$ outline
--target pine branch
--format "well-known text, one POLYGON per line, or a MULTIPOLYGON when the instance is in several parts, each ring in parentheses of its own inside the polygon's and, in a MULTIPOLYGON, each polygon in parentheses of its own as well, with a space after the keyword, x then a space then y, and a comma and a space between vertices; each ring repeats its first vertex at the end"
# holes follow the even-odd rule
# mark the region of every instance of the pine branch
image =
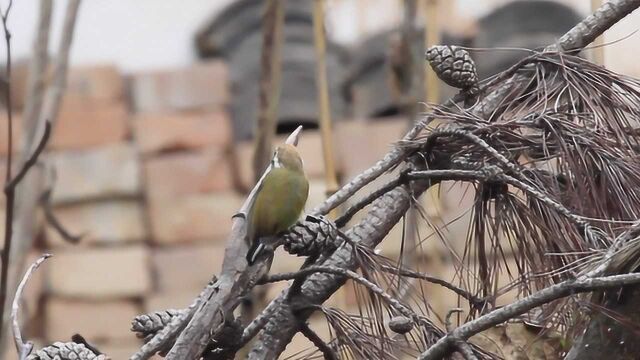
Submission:
MULTIPOLYGON (((640 0, 615 0, 608 3, 569 31, 556 45, 550 46, 548 50, 580 49, 584 47, 621 19, 640 6, 640 0)), ((280 306, 262 331, 248 358, 253 359, 276 359, 284 349, 295 333, 299 322, 306 318, 293 312, 290 304, 282 302, 280 306)), ((355 240, 360 240, 368 246, 373 247, 379 243, 387 232, 361 231, 370 228, 382 217, 390 223, 398 222, 400 215, 396 218, 396 210, 401 210, 402 215, 408 209, 410 200, 405 187, 398 187, 380 198, 375 204, 381 205, 393 197, 394 203, 389 205, 389 209, 379 209, 375 206, 367 215, 364 220, 354 227, 349 237, 355 240)), ((411 151, 410 147, 397 147, 389 153, 373 167, 358 176, 321 205, 312 210, 316 214, 324 214, 339 205, 365 185, 406 158, 411 151)), ((310 277, 301 287, 301 294, 293 298, 301 298, 313 303, 321 303, 342 285, 342 281, 332 276, 316 274, 310 277)), ((486 119, 494 113, 508 97, 513 85, 522 81, 525 76, 515 73, 511 78, 506 80, 493 92, 482 97, 473 109, 473 114, 486 119)), ((324 264, 353 268, 354 264, 348 245, 336 251, 324 264)), ((431 119, 427 118, 414 127, 402 140, 414 140, 431 119)), ((282 295, 273 301, 281 301, 282 295)))
POLYGON ((635 274, 614 275, 606 277, 572 279, 546 288, 531 295, 500 308, 492 311, 455 329, 438 341, 419 357, 420 360, 435 360, 442 359, 457 341, 464 341, 485 330, 509 320, 530 310, 559 299, 581 293, 613 288, 640 283, 640 274, 635 274))

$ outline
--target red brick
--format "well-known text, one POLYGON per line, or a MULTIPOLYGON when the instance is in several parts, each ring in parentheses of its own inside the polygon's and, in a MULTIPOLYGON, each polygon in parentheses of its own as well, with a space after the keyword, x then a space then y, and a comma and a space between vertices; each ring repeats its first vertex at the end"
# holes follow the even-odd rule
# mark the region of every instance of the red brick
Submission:
POLYGON ((50 158, 57 171, 57 179, 51 199, 56 203, 69 202, 99 198, 105 198, 117 196, 138 196, 140 192, 140 174, 138 157, 134 147, 126 143, 121 143, 82 151, 62 151, 52 153, 50 158))
POLYGON ((112 340, 134 340, 135 336, 130 330, 131 319, 140 313, 140 310, 133 301, 101 301, 97 302, 56 298, 47 299, 46 308, 46 327, 45 331, 47 339, 58 341, 65 339, 70 339, 72 335, 79 333, 90 342, 94 343, 112 340))
POLYGON ((157 113, 176 110, 193 110, 212 109, 217 110, 228 103, 229 97, 227 76, 227 69, 223 62, 215 60, 196 64, 189 67, 175 70, 168 70, 134 74, 131 79, 131 92, 133 106, 136 112, 152 112, 157 113))
POLYGON ((146 247, 137 246, 124 247, 93 249, 77 249, 55 252, 46 269, 47 286, 50 292, 55 295, 86 299, 98 299, 102 300, 145 295, 151 289, 151 279, 148 261, 149 259, 146 247))
POLYGON ((209 149, 193 152, 161 155, 144 160, 145 187, 150 201, 161 198, 171 198, 179 196, 202 193, 231 190, 232 186, 229 158, 223 153, 214 149, 209 149))
POLYGON ((112 65, 105 64, 101 65, 76 67, 72 67, 68 74, 65 92, 65 97, 84 100, 98 100, 110 102, 119 102, 124 100, 124 80, 118 69, 112 65))
POLYGON ((210 194, 186 196, 174 199, 160 199, 150 202, 150 215, 153 238, 155 242, 162 244, 201 241, 220 241, 224 242, 231 228, 232 221, 231 217, 238 211, 244 200, 241 196, 231 193, 210 194))
POLYGON ((209 282, 214 274, 219 274, 221 270, 225 249, 224 244, 200 244, 188 246, 174 246, 158 248, 153 252, 152 257, 157 283, 157 287, 160 292, 186 292, 191 293, 195 292, 194 297, 209 282))
MULTIPOLYGON (((136 201, 120 200, 76 204, 55 208, 54 212, 58 219, 65 228, 75 235, 83 235, 80 245, 109 244, 117 244, 129 242, 139 242, 147 239, 147 232, 145 226, 144 210, 141 204, 136 201)), ((49 225, 46 229, 46 238, 48 246, 75 246, 65 241, 53 227, 49 225)))
POLYGON ((221 111, 214 112, 182 114, 178 113, 168 114, 144 114, 136 116, 133 123, 136 140, 141 152, 145 154, 161 152, 171 150, 198 149, 213 146, 220 149, 226 149, 232 141, 232 131, 227 115, 221 111))
POLYGON ((77 100, 64 99, 58 119, 54 128, 50 144, 50 148, 58 150, 87 148, 119 142, 126 139, 128 132, 128 112, 123 102, 111 103, 87 99, 77 100))

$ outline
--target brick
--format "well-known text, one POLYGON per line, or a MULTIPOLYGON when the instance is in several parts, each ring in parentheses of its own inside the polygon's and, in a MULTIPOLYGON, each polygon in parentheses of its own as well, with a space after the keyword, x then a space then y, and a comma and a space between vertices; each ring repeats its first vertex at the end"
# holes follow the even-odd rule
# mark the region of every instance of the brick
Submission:
MULTIPOLYGON (((14 159, 18 159, 18 153, 22 151, 21 145, 22 145, 21 139, 22 135, 22 114, 14 111, 12 115, 12 152, 14 159)), ((5 110, 0 108, 0 155, 5 156, 8 154, 8 117, 5 110)))
POLYGON ((192 242, 200 240, 211 241, 225 241, 231 227, 232 221, 231 217, 238 211, 243 202, 244 198, 234 193, 217 193, 200 195, 186 196, 174 199, 164 199, 150 202, 150 219, 153 237, 154 241, 161 244, 188 242, 192 242))
POLYGON ((335 131, 336 135, 336 143, 337 153, 341 160, 344 173, 348 180, 373 165, 392 149, 394 143, 400 139, 407 131, 408 123, 406 119, 399 117, 392 117, 366 122, 359 119, 352 121, 345 121, 337 123, 335 131))
POLYGON ((68 74, 65 92, 65 97, 81 100, 97 100, 109 102, 118 102, 124 100, 124 80, 118 69, 112 65, 104 64, 102 65, 72 67, 68 74))
POLYGON ((636 36, 627 37, 637 30, 637 24, 640 23, 640 15, 637 13, 633 13, 616 23, 610 30, 605 33, 604 38, 605 43, 610 43, 610 45, 605 47, 605 64, 607 68, 613 71, 636 77, 640 76, 640 70, 633 56, 627 55, 640 52, 640 41, 636 36), (624 44, 613 43, 622 38, 625 38, 624 44))
POLYGON ((203 288, 198 289, 198 290, 155 293, 144 298, 144 312, 146 313, 170 309, 180 309, 188 307, 195 299, 202 289, 203 288))
POLYGON ((163 198, 173 198, 181 196, 211 192, 230 191, 232 187, 230 161, 226 154, 214 149, 162 155, 144 160, 145 190, 150 201, 163 198))
POLYGON ((199 291, 209 282, 214 274, 219 274, 222 267, 222 263, 225 249, 223 244, 199 244, 188 246, 174 246, 163 248, 159 248, 154 251, 152 257, 154 269, 157 281, 157 287, 160 292, 177 292, 181 291, 190 292, 194 290, 199 291))
POLYGON ((148 264, 149 258, 147 248, 140 246, 92 249, 76 249, 56 252, 54 257, 46 269, 47 286, 50 292, 55 295, 86 299, 98 299, 102 300, 126 297, 144 296, 151 288, 151 278, 148 264))
MULTIPOLYGON (((129 242, 139 242, 147 239, 147 232, 145 226, 144 210, 141 204, 135 201, 125 200, 115 200, 75 204, 55 208, 54 213, 63 226, 74 235, 83 235, 81 245, 106 244, 117 244, 129 242)), ((64 240, 50 224, 46 229, 46 238, 48 246, 73 246, 64 240)))
MULTIPOLYGON (((322 153, 322 142, 319 131, 315 130, 303 131, 297 148, 304 162, 304 168, 306 176, 310 179, 317 178, 323 178, 324 172, 324 161, 322 153)), ((253 164, 254 141, 236 143, 235 154, 236 158, 234 163, 237 167, 239 185, 243 187, 250 187, 254 183, 253 164)), ((342 168, 342 154, 337 151, 335 164, 338 174, 342 168)), ((274 147, 285 142, 287 136, 277 136, 274 141, 274 147)), ((348 150, 353 152, 353 149, 348 150)))
POLYGON ((126 143, 120 143, 91 150, 81 151, 66 151, 52 153, 51 160, 57 171, 57 181, 52 196, 52 201, 56 203, 71 202, 99 198, 130 196, 137 196, 140 192, 140 171, 136 151, 132 146, 126 143))
POLYGON ((93 100, 73 100, 66 98, 62 104, 57 122, 54 128, 49 148, 56 150, 91 148, 120 142, 126 139, 128 132, 128 112, 123 102, 113 103, 93 100))
POLYGON ((140 151, 145 154, 164 152, 172 150, 182 150, 199 149, 212 146, 221 149, 225 149, 230 145, 232 138, 231 122, 225 112, 219 111, 214 112, 198 113, 141 114, 136 116, 133 122, 134 132, 140 151))
POLYGON ((157 113, 178 110, 218 110, 229 102, 228 80, 227 69, 223 62, 215 60, 193 65, 182 69, 158 71, 134 74, 130 82, 130 92, 134 109, 137 113, 150 112, 157 113))
MULTIPOLYGON (((11 90, 11 100, 12 108, 15 110, 21 111, 25 105, 27 87, 30 61, 27 59, 18 59, 20 60, 13 59, 12 64, 10 84, 11 90)), ((6 112, 5 101, 5 85, 0 90, 0 99, 2 99, 0 106, 2 112, 6 112)), ((6 70, 4 64, 0 70, 1 77, 5 79, 6 70)))
POLYGON ((310 211, 312 208, 321 203, 327 198, 326 193, 326 186, 324 180, 316 179, 309 179, 309 193, 306 204, 305 209, 306 211, 310 211))
POLYGON ((79 333, 90 342, 95 343, 102 341, 135 339, 134 335, 129 331, 132 318, 139 314, 140 310, 133 301, 101 301, 97 302, 56 298, 51 298, 46 301, 46 310, 45 332, 48 339, 53 340, 70 339, 73 334, 79 333))
POLYGON ((305 258, 292 255, 286 252, 283 247, 279 247, 275 252, 274 256, 274 260, 271 267, 271 273, 290 272, 299 270, 304 262, 305 258))

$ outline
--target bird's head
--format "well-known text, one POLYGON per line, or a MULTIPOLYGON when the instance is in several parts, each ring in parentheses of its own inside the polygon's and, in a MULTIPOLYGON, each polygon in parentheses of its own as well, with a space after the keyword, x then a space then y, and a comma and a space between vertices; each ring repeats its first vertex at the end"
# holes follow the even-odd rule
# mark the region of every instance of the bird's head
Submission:
POLYGON ((299 136, 303 126, 299 126, 287 139, 285 143, 277 147, 270 164, 275 168, 284 168, 295 171, 303 172, 303 164, 302 159, 296 147, 298 143, 299 136))

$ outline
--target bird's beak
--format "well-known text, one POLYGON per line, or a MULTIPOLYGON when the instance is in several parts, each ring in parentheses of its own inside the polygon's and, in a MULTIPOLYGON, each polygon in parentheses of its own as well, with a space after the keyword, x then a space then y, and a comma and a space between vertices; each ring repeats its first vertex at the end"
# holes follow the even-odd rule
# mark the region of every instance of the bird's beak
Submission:
POLYGON ((295 146, 297 146, 299 138, 299 136, 304 126, 300 125, 288 136, 285 143, 288 144, 295 146))

